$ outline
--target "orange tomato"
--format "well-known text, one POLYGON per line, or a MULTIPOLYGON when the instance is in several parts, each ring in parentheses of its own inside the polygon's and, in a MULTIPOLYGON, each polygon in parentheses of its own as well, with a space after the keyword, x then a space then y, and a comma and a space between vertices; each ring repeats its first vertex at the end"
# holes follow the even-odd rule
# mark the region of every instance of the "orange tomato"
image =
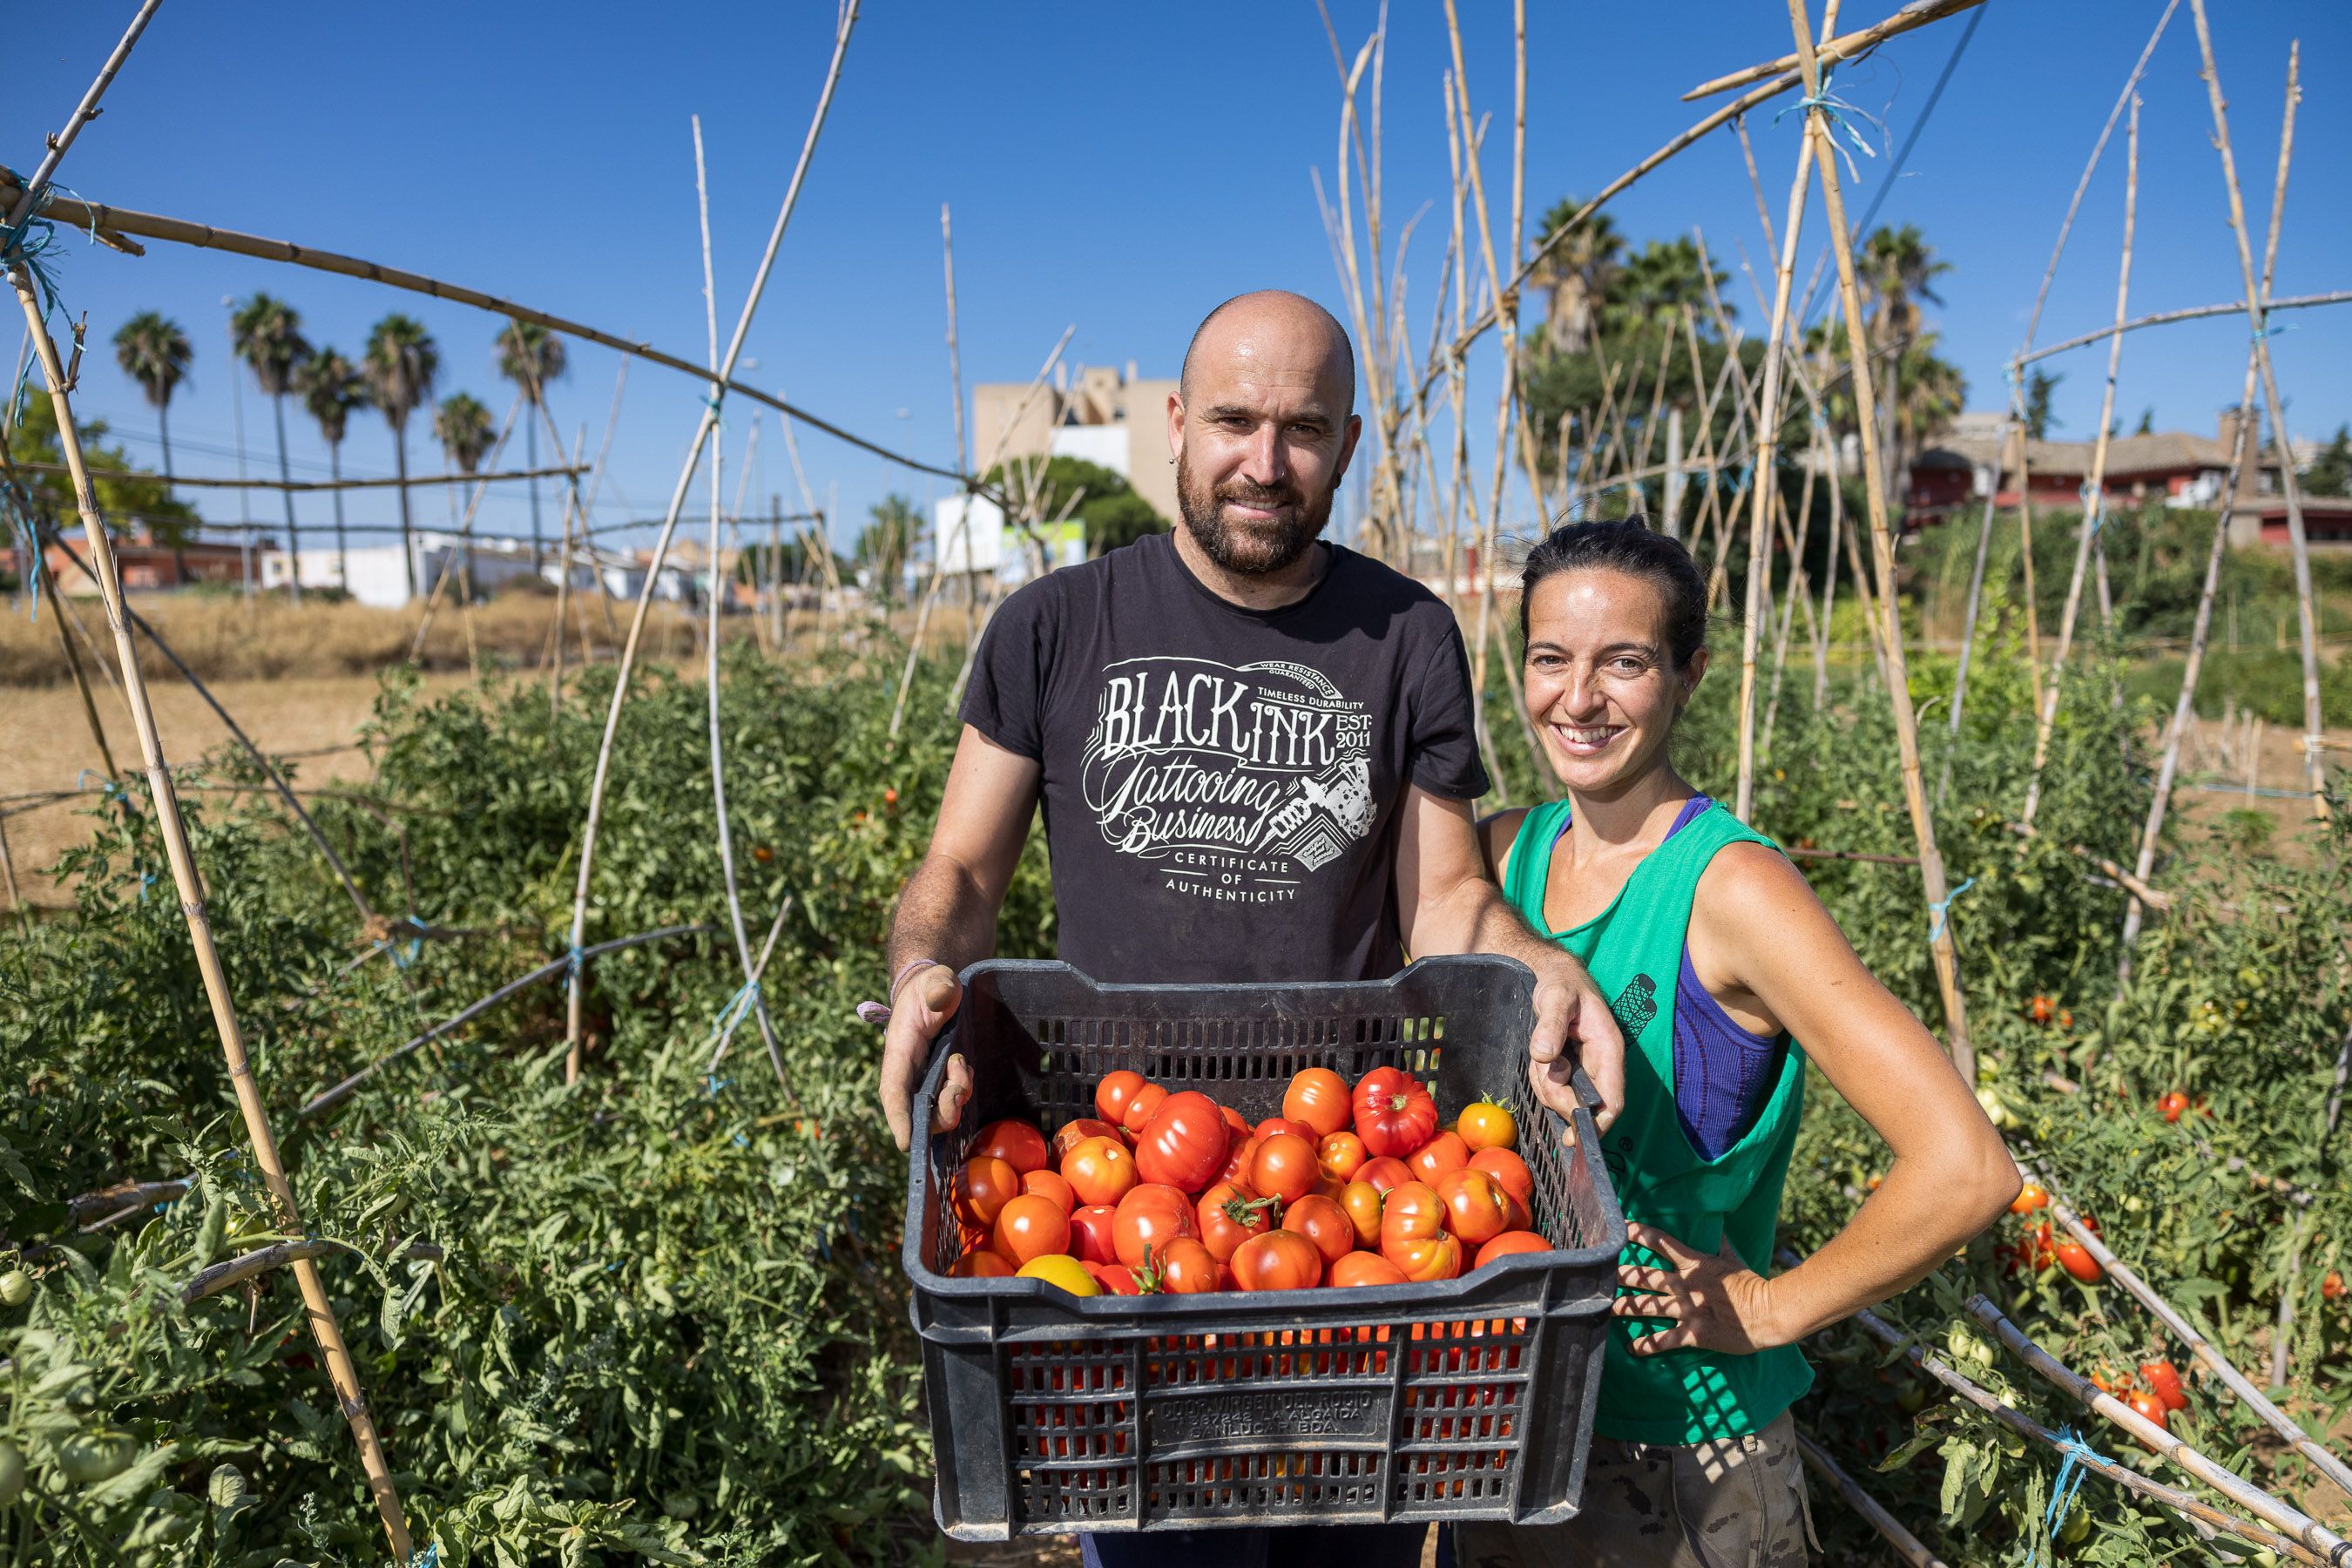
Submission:
POLYGON ((1279 1116, 1265 1118, 1257 1124, 1253 1131, 1262 1140, 1281 1133, 1287 1133, 1300 1137, 1312 1146, 1318 1141, 1320 1134, 1308 1124, 1279 1116))
POLYGON ((1523 1159, 1511 1150, 1501 1148, 1489 1148, 1475 1152, 1468 1161, 1468 1168, 1483 1171, 1494 1177, 1506 1192, 1515 1197, 1523 1205, 1531 1204, 1534 1184, 1531 1172, 1523 1159))
POLYGON ((1076 1201, 1080 1205, 1116 1205, 1137 1184, 1139 1178, 1134 1157, 1123 1143, 1111 1137, 1094 1137, 1074 1147, 1064 1160, 1061 1173, 1072 1186, 1076 1201))
POLYGON ((1338 1131, 1323 1136, 1317 1147, 1318 1165, 1326 1177, 1342 1184, 1353 1180, 1369 1158, 1360 1139, 1350 1131, 1338 1131))
POLYGON ((962 1279, 1011 1278, 1015 1272, 1013 1266, 993 1251, 984 1247, 963 1254, 949 1270, 950 1277, 962 1279))
POLYGON ((1191 1294, 1213 1292, 1218 1288, 1219 1263, 1198 1240, 1181 1237, 1167 1243, 1140 1271, 1139 1282, 1144 1293, 1191 1294))
POLYGON ((1318 1138, 1331 1135, 1349 1126, 1353 1117, 1348 1085, 1337 1072, 1326 1068, 1308 1068, 1295 1075, 1284 1095, 1283 1118, 1309 1127, 1318 1138))
POLYGON ((992 1226, 1005 1203, 1022 1192, 1021 1176, 1012 1164, 1000 1158, 983 1155, 967 1160, 954 1177, 950 1196, 954 1212, 966 1226, 984 1229, 992 1226))
POLYGON ((2036 1183, 2029 1181, 2023 1183, 2018 1194, 2010 1205, 2010 1212, 2014 1215, 2024 1215, 2046 1207, 2049 1202, 2049 1196, 2045 1189, 2036 1183))
POLYGON ((1314 1244, 1327 1266, 1353 1251, 1357 1239, 1353 1220, 1346 1209, 1332 1198, 1310 1194, 1289 1205, 1284 1215, 1282 1228, 1302 1235, 1314 1244))
POLYGON ((1350 1253, 1330 1264, 1326 1283, 1336 1288, 1353 1288, 1403 1284, 1408 1282, 1403 1270, 1377 1253, 1358 1251, 1350 1253))
POLYGON ((1080 1206, 1070 1216, 1072 1240, 1069 1251, 1082 1261, 1092 1264, 1111 1263, 1116 1261, 1115 1233, 1116 1207, 1106 1205, 1080 1206))
POLYGON ((1507 1197, 1491 1174, 1465 1168, 1443 1174, 1433 1188, 1450 1214, 1448 1228, 1468 1247, 1481 1246, 1508 1229, 1507 1197))
POLYGON ((1552 1251, 1552 1244, 1541 1235, 1524 1229, 1504 1231, 1480 1246, 1472 1267, 1479 1268, 1497 1258, 1520 1253, 1552 1251))
POLYGON ((1458 1118, 1454 1130, 1473 1153, 1490 1148, 1512 1149, 1515 1145, 1517 1135, 1516 1119, 1508 1109, 1490 1100, 1480 1100, 1466 1107, 1458 1118))
POLYGON ((1160 1085, 1146 1082, 1128 1101, 1120 1119, 1120 1125, 1130 1140, 1140 1135, 1168 1098, 1170 1091, 1160 1085))
POLYGON ((1284 1132, 1262 1139, 1252 1163, 1248 1184, 1258 1193, 1277 1197, 1286 1205, 1310 1194, 1320 1173, 1313 1148, 1303 1136, 1284 1132))
POLYGON ((1376 1156, 1365 1162, 1356 1173, 1355 1180, 1367 1183, 1384 1194, 1415 1179, 1412 1171, 1402 1160, 1391 1156, 1376 1156))
POLYGON ((1025 1194, 1008 1200, 999 1213, 992 1235, 991 1248, 1017 1267, 1040 1257, 1067 1252, 1071 1241, 1068 1215, 1053 1198, 1025 1194))
POLYGON ((1321 1283, 1325 1259, 1313 1242, 1294 1231, 1277 1230, 1246 1240, 1230 1260, 1236 1286, 1241 1290, 1309 1289, 1321 1283))
POLYGON ((1131 1266, 1143 1266, 1148 1255, 1181 1237, 1199 1238, 1192 1201, 1177 1188, 1161 1184, 1137 1185, 1118 1204, 1114 1225, 1114 1249, 1119 1261, 1131 1266))
POLYGON ((1392 1247, 1384 1244, 1381 1256, 1402 1271, 1410 1283, 1433 1282, 1454 1279, 1460 1273, 1462 1258, 1460 1243, 1454 1237, 1441 1233, 1437 1237, 1403 1241, 1392 1247))
POLYGON ((1079 1118, 1065 1123, 1055 1131, 1049 1141, 1049 1152, 1056 1169, 1076 1145, 1093 1137, 1118 1137, 1120 1130, 1112 1122, 1093 1118, 1079 1118))
POLYGON ((1034 1124, 1010 1118, 990 1123, 982 1128, 970 1152, 973 1155, 986 1155, 1006 1160, 1023 1175, 1046 1167, 1049 1162, 1046 1140, 1034 1124))
POLYGON ((1125 1110, 1147 1082, 1140 1074, 1128 1069, 1119 1069, 1106 1075, 1097 1083, 1095 1099, 1097 1113, 1102 1120, 1115 1126, 1122 1124, 1125 1110))
POLYGON ((1404 1241, 1428 1239, 1444 1234, 1449 1215, 1448 1207, 1431 1186, 1413 1181, 1391 1191, 1384 1201, 1381 1231, 1381 1251, 1390 1255, 1396 1245, 1404 1241))
POLYGON ((2054 1251, 2057 1262, 2071 1276, 2083 1283, 2097 1283, 2104 1276, 2103 1268, 2087 1249, 2071 1237, 2055 1240, 2054 1251))
POLYGON ((1449 1172, 1465 1168, 1469 1164, 1471 1150, 1456 1132, 1441 1131, 1406 1159, 1406 1163, 1420 1181, 1432 1184, 1449 1172))
POLYGON ((1223 1263, 1248 1238, 1274 1229, 1278 1199, 1259 1196, 1244 1184, 1224 1181, 1211 1187, 1200 1199, 1194 1211, 1201 1240, 1213 1258, 1223 1263))
POLYGON ((1368 1182, 1358 1180, 1348 1184, 1340 1192, 1338 1201, 1351 1221, 1359 1246, 1365 1248, 1376 1248, 1379 1243, 1382 1216, 1383 1196, 1380 1190, 1368 1182))
POLYGON ((1221 1116, 1230 1130, 1232 1136, 1229 1142, 1250 1136, 1253 1130, 1251 1125, 1239 1110, 1232 1106, 1220 1103, 1218 1109, 1221 1116))
POLYGON ((1047 1196, 1059 1204, 1066 1215, 1077 1207, 1074 1189, 1068 1181, 1051 1169, 1042 1169, 1024 1174, 1022 1178, 1022 1192, 1047 1196))

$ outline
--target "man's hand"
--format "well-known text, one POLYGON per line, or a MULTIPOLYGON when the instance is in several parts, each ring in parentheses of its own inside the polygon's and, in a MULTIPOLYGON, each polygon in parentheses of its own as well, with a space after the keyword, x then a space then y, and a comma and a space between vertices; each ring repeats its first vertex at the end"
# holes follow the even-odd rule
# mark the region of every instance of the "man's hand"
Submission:
POLYGON ((1625 1096, 1625 1046, 1622 1031, 1592 978, 1580 963, 1558 948, 1545 943, 1538 953, 1514 952, 1534 968, 1538 982, 1534 994, 1535 1026, 1529 1040, 1529 1082, 1538 1100, 1574 1125, 1572 1113, 1580 1103, 1571 1083, 1571 1070, 1581 1065, 1603 1103, 1594 1115, 1598 1130, 1606 1131, 1622 1109, 1625 1096))
POLYGON ((1664 1269, 1621 1263, 1618 1271, 1620 1288, 1633 1293, 1614 1298, 1611 1312, 1617 1317, 1667 1321, 1669 1328, 1633 1340, 1633 1352, 1641 1357, 1687 1347, 1747 1354, 1790 1342, 1776 1327, 1771 1282, 1749 1269, 1727 1239, 1716 1253, 1703 1253, 1654 1226, 1634 1223, 1628 1226, 1628 1239, 1668 1262, 1664 1269))
MULTIPOLYGON (((888 1126, 899 1150, 908 1150, 911 1141, 912 1103, 927 1068, 933 1043, 961 1003, 961 989, 953 971, 935 963, 914 973, 891 1000, 892 1013, 886 1029, 884 1056, 880 1070, 880 1093, 888 1126)), ((929 1132, 940 1132, 956 1125, 971 1091, 971 1077, 963 1057, 950 1057, 929 1132)))

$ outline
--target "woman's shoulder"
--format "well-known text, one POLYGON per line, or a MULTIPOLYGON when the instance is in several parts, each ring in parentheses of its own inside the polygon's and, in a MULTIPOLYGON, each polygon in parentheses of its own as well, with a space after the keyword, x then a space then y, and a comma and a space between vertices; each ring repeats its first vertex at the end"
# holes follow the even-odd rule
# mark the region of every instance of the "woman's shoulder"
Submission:
POLYGON ((1500 886, 1507 879, 1509 854, 1522 826, 1533 807, 1515 807, 1497 812, 1482 819, 1476 824, 1482 858, 1488 877, 1500 886))
POLYGON ((1825 919, 1825 910, 1801 871, 1777 847, 1761 838, 1743 836, 1717 847, 1698 879, 1694 894, 1693 922, 1717 933, 1777 931, 1793 939, 1811 920, 1825 919))

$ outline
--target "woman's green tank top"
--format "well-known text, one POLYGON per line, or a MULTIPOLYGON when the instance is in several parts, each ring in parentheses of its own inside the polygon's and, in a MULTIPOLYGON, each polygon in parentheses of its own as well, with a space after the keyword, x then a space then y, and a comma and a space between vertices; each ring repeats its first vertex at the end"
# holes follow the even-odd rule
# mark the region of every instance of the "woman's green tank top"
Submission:
MULTIPOLYGON (((1566 802, 1553 802, 1530 809, 1515 839, 1507 870, 1505 895, 1536 931, 1577 956, 1608 996, 1627 1041, 1626 1106, 1601 1144, 1625 1218, 1655 1226, 1700 1250, 1713 1252, 1727 1238, 1750 1268, 1769 1273, 1782 1189, 1801 1118, 1804 1066, 1801 1050, 1791 1041, 1778 1079, 1753 1127, 1717 1160, 1705 1161, 1694 1150, 1677 1118, 1674 1088, 1674 1025, 1677 985, 1696 885, 1717 851, 1734 842, 1770 843, 1718 805, 1699 814, 1638 865, 1615 900, 1598 917, 1565 931, 1552 931, 1544 916, 1545 891, 1554 843, 1570 813, 1566 802)), ((1694 1444, 1760 1430, 1810 1387, 1812 1373, 1794 1344, 1747 1354, 1685 1349, 1637 1359, 1629 1349, 1633 1340, 1671 1326, 1661 1321, 1614 1319, 1610 1323, 1595 1431, 1612 1439, 1654 1444, 1694 1444)), ((1664 1260, 1629 1242, 1622 1258, 1633 1266, 1662 1267, 1664 1260)))

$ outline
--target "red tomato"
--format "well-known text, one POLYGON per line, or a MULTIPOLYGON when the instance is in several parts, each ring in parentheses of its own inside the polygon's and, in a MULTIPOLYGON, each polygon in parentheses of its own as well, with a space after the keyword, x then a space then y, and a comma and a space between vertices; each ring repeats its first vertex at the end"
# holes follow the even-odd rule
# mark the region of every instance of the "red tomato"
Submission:
POLYGON ((2183 1093, 2176 1090, 2164 1094, 2158 1101, 2158 1110, 2168 1123, 2177 1123, 2180 1117, 2189 1107, 2189 1098, 2183 1093))
POLYGON ((2070 1237, 2054 1241, 2055 1260, 2071 1276, 2082 1283, 2097 1283, 2103 1277, 2103 1269, 2089 1251, 2070 1237))
POLYGON ((1095 1137, 1079 1143, 1064 1160, 1061 1173, 1070 1184, 1079 1205, 1116 1205, 1138 1184, 1139 1176, 1135 1159, 1123 1143, 1110 1137, 1095 1137))
POLYGON ((1327 1266, 1349 1254, 1356 1246, 1357 1237, 1353 1221, 1346 1209, 1332 1198, 1310 1194, 1288 1206, 1284 1215, 1282 1228, 1302 1235, 1314 1244, 1327 1266))
POLYGON ((1403 1284, 1408 1282, 1402 1270, 1377 1253, 1355 1251, 1332 1263, 1329 1268, 1327 1283, 1334 1288, 1352 1288, 1403 1284))
POLYGON ((1244 1184, 1223 1181, 1211 1187, 1200 1199, 1195 1211, 1200 1238, 1214 1259, 1224 1262, 1247 1238, 1274 1229, 1278 1199, 1259 1196, 1244 1184))
POLYGON ((1407 1158, 1406 1163, 1420 1181, 1432 1184, 1449 1172, 1466 1168, 1471 1152, 1458 1134, 1451 1131, 1440 1131, 1407 1158))
POLYGON ((1284 1094, 1283 1118, 1307 1125, 1318 1138, 1326 1137, 1349 1125, 1352 1115, 1348 1087, 1339 1073, 1324 1068, 1310 1068, 1297 1073, 1284 1094))
POLYGON ((1312 1145, 1304 1138, 1291 1133, 1279 1133, 1262 1140, 1252 1164, 1249 1184, 1259 1193, 1276 1197, 1287 1205, 1309 1194, 1320 1174, 1312 1145))
POLYGON ((1300 1137, 1313 1146, 1321 1136, 1308 1124, 1277 1116, 1266 1118, 1256 1124, 1254 1132, 1261 1141, 1277 1134, 1286 1133, 1300 1137))
POLYGON ((1309 1289, 1320 1284, 1324 1267, 1323 1256, 1308 1238, 1289 1230, 1276 1230, 1247 1240, 1234 1253, 1231 1265, 1237 1289, 1244 1290, 1309 1289))
POLYGON ((1141 1293, 1141 1289, 1136 1279, 1134 1269, 1115 1262, 1106 1263, 1087 1262, 1083 1264, 1087 1270, 1103 1288, 1105 1293, 1124 1296, 1135 1296, 1141 1293))
POLYGON ((1010 1199, 1000 1211, 992 1236, 992 1248, 1017 1268, 1039 1257, 1067 1252, 1071 1241, 1068 1215, 1051 1198, 1034 1194, 1024 1194, 1010 1199))
POLYGON ((1135 1154, 1137 1172, 1142 1182, 1172 1185, 1189 1193, 1197 1193, 1208 1186, 1225 1159, 1231 1131, 1212 1099, 1197 1091, 1188 1090, 1166 1096, 1139 1135, 1135 1154))
POLYGON ((2053 999, 2043 994, 2037 994, 2032 997, 2029 1005, 2029 1013, 2032 1022, 2039 1024, 2047 1024, 2054 1014, 2055 1005, 2053 999))
POLYGON ((1468 1162, 1468 1168, 1483 1171, 1491 1175, 1505 1191, 1524 1205, 1531 1204, 1534 1185, 1532 1173, 1523 1158, 1508 1149, 1488 1148, 1473 1152, 1468 1162))
POLYGON ((1248 1137, 1253 1130, 1245 1117, 1236 1109, 1229 1105, 1220 1104, 1218 1108, 1221 1116, 1230 1130, 1231 1137, 1228 1142, 1248 1137))
POLYGON ((2167 1407, 2160 1397, 2150 1392, 2135 1389, 2122 1396, 2125 1405, 2161 1430, 2168 1430, 2167 1407))
POLYGON ((2010 1205, 2010 1212, 2014 1215, 2024 1215, 2047 1207, 2049 1196, 2045 1189, 2037 1184, 2028 1181, 2022 1184, 2019 1194, 2010 1205))
POLYGON ((1433 1189, 1416 1181, 1400 1186, 1387 1194, 1383 1206, 1381 1247, 1384 1255, 1393 1256, 1394 1247, 1404 1241, 1430 1239, 1444 1234, 1449 1215, 1448 1208, 1433 1189))
POLYGON ((1057 1202, 1066 1215, 1077 1206, 1073 1186, 1067 1180, 1052 1170, 1040 1169, 1024 1174, 1021 1179, 1022 1192, 1047 1196, 1057 1202))
POLYGON ((1369 1157, 1360 1138, 1350 1131, 1340 1131, 1323 1136, 1317 1147, 1318 1166, 1327 1178, 1343 1184, 1355 1178, 1369 1157))
POLYGON ((1509 1229, 1508 1198, 1489 1173, 1465 1168, 1449 1172, 1438 1179, 1434 1190, 1449 1212, 1449 1229, 1467 1247, 1477 1247, 1509 1229))
POLYGON ((2041 1221, 2030 1227, 2019 1247, 2019 1260, 2035 1272, 2053 1267, 2058 1259, 2050 1222, 2041 1221))
POLYGON ((951 1203, 957 1216, 967 1226, 985 1229, 992 1226, 1005 1203, 1022 1192, 1020 1173, 1007 1161, 991 1156, 978 1156, 967 1161, 958 1171, 951 1188, 951 1203))
POLYGON ((1382 1218, 1383 1196, 1381 1192, 1369 1182, 1359 1180, 1348 1184, 1339 1195, 1338 1201, 1351 1221, 1359 1246, 1365 1248, 1377 1248, 1382 1218))
POLYGON ((982 1126, 970 1152, 975 1156, 983 1155, 1004 1159, 1024 1175, 1049 1165, 1047 1143, 1044 1136, 1034 1124, 1006 1118, 982 1126))
POLYGON ((1146 1087, 1146 1081, 1139 1073, 1126 1069, 1119 1069, 1108 1074, 1098 1082, 1095 1097, 1097 1113, 1102 1120, 1116 1126, 1122 1124, 1125 1110, 1139 1090, 1146 1087))
POLYGON ((1150 1121, 1169 1097, 1169 1091, 1160 1085, 1146 1083, 1128 1102, 1120 1121, 1121 1129, 1133 1139, 1140 1136, 1150 1121))
POLYGON ((1189 1196, 1172 1186, 1144 1184, 1134 1188, 1118 1203, 1114 1226, 1114 1247, 1119 1261, 1131 1266, 1143 1266, 1148 1254, 1180 1237, 1198 1238, 1193 1205, 1189 1196))
POLYGON ((964 1253, 949 1270, 950 1277, 961 1279, 988 1278, 1011 1278, 1015 1272, 1013 1266, 991 1249, 983 1248, 964 1253))
POLYGON ((1194 1294, 1213 1292, 1218 1288, 1219 1261, 1213 1258, 1199 1240, 1179 1237, 1154 1252, 1150 1261, 1136 1271, 1139 1283, 1144 1294, 1194 1294))
POLYGON ((1517 1135, 1516 1119, 1508 1109, 1490 1100, 1482 1100, 1466 1106, 1457 1120, 1454 1130, 1472 1152, 1490 1148, 1510 1149, 1515 1145, 1517 1135))
POLYGON ((1473 1268, 1481 1268, 1497 1258, 1515 1254, 1549 1251, 1553 1248, 1547 1238, 1534 1232, 1523 1229, 1507 1230, 1491 1238, 1480 1247, 1475 1256, 1473 1268))
POLYGON ((1107 1205, 1079 1206, 1071 1215, 1071 1253, 1084 1263, 1106 1264, 1116 1262, 1115 1231, 1116 1207, 1107 1205))
POLYGON ((2330 1270, 2324 1278, 2322 1283, 2322 1295, 2325 1300, 2333 1300, 2343 1299, 2347 1292, 2347 1285, 2339 1270, 2330 1270))
POLYGON ((1093 1118, 1079 1118, 1064 1124, 1055 1130, 1049 1142, 1049 1151, 1056 1169, 1075 1146, 1093 1137, 1118 1138, 1121 1130, 1112 1122, 1093 1118))
POLYGON ((1410 1167, 1402 1160, 1390 1156, 1379 1156, 1368 1160, 1359 1170, 1354 1179, 1370 1184, 1384 1194, 1415 1179, 1410 1167))
POLYGON ((2176 1411, 2187 1407, 2188 1401, 2178 1369, 2168 1358, 2139 1363, 2140 1375, 2168 1410, 2176 1411))
POLYGON ((1455 1278, 1461 1271, 1462 1256, 1460 1243, 1451 1236, 1441 1234, 1433 1237, 1406 1240, 1391 1248, 1385 1243, 1381 1256, 1401 1270, 1411 1283, 1441 1281, 1455 1278))
POLYGON ((1224 1163, 1216 1175, 1219 1181, 1248 1184, 1251 1168, 1261 1141, 1254 1133, 1234 1136, 1229 1146, 1224 1163))
POLYGON ((1372 1156, 1403 1156, 1421 1147, 1436 1129, 1437 1116, 1434 1103, 1425 1088, 1399 1068, 1376 1068, 1358 1082, 1352 1100, 1354 1129, 1372 1156))

